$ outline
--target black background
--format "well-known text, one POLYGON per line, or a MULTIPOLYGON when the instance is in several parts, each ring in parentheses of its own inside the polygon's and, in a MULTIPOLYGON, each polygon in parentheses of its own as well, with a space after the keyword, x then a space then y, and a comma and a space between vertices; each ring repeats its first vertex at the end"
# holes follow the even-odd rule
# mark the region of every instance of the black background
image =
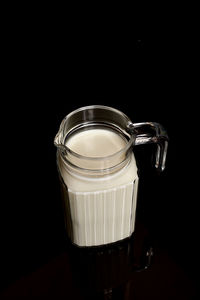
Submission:
POLYGON ((26 29, 12 26, 6 61, 7 69, 5 76, 9 79, 6 88, 5 105, 1 111, 4 118, 2 129, 5 136, 2 148, 6 151, 2 157, 2 164, 5 164, 2 197, 3 210, 1 270, 3 288, 21 276, 33 271, 63 250, 64 238, 64 228, 56 163, 56 149, 53 142, 61 121, 72 110, 85 105, 100 104, 115 107, 127 114, 133 122, 148 121, 155 121, 160 123, 167 129, 170 140, 165 172, 158 176, 151 166, 151 155, 156 149, 152 146, 138 146, 135 152, 140 172, 140 185, 138 203, 138 208, 144 221, 153 229, 155 240, 195 279, 195 273, 197 260, 198 224, 198 195, 196 191, 196 178, 195 167, 197 163, 195 134, 198 106, 193 91, 193 74, 195 42, 184 35, 178 35, 172 30, 161 31, 135 37, 130 31, 118 30, 102 31, 101 26, 90 31, 80 26, 75 30, 64 30, 60 23, 49 25, 45 23, 36 28, 34 23, 26 29))

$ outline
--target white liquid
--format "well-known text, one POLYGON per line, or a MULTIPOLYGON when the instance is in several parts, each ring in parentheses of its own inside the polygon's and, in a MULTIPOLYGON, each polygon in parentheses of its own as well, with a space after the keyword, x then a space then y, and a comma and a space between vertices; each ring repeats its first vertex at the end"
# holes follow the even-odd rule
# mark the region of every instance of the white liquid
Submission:
MULTIPOLYGON (((58 161, 61 175, 68 189, 68 193, 64 188, 64 198, 66 203, 67 225, 69 235, 72 230, 72 239, 74 243, 80 246, 84 246, 101 245, 118 241, 130 236, 134 230, 137 193, 138 182, 137 169, 134 156, 132 153, 130 161, 127 165, 115 173, 109 174, 99 177, 93 177, 85 175, 78 175, 74 172, 69 171, 63 160, 60 157, 58 161), (68 221, 71 217, 71 222, 68 221)), ((79 154, 91 157, 102 157, 116 153, 126 146, 126 141, 119 135, 112 131, 104 129, 90 129, 92 130, 83 131, 76 134, 69 138, 66 144, 70 149, 79 154)), ((90 161, 87 161, 87 167, 89 168, 90 161)))
POLYGON ((80 132, 73 136, 69 138, 66 144, 70 149, 79 154, 84 156, 91 157, 105 157, 109 155, 111 155, 119 151, 125 147, 126 143, 126 142, 121 136, 110 130, 102 129, 93 129, 89 130, 80 132))

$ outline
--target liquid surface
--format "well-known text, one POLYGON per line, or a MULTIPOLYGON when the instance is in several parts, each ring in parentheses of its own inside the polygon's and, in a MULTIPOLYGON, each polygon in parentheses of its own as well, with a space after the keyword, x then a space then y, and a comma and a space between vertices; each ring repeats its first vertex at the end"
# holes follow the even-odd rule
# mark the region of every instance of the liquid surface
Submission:
POLYGON ((124 139, 118 134, 110 130, 104 129, 92 129, 88 130, 82 131, 71 136, 66 142, 66 146, 72 150, 73 151, 80 155, 90 157, 105 157, 113 154, 121 150, 126 146, 127 142, 125 139, 124 139))

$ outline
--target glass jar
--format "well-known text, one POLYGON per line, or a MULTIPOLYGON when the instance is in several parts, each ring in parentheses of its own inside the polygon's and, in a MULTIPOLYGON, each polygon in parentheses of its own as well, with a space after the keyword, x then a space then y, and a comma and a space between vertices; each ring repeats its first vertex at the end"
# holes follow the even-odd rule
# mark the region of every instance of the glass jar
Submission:
POLYGON ((109 244, 130 237, 134 231, 137 199, 138 180, 138 175, 136 163, 133 151, 135 145, 150 143, 157 143, 156 161, 155 165, 158 170, 164 171, 168 141, 168 137, 165 131, 161 125, 157 123, 149 122, 133 124, 129 118, 119 110, 109 107, 96 105, 79 108, 65 117, 55 138, 54 143, 57 148, 57 164, 61 182, 64 207, 66 229, 69 237, 73 243, 79 246, 93 246, 109 244))

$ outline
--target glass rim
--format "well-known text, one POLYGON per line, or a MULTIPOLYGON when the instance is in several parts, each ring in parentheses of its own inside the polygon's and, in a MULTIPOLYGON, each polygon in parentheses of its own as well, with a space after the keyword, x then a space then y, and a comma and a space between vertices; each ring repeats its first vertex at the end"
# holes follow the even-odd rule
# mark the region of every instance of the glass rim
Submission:
MULTIPOLYGON (((62 121, 58 132, 54 140, 54 143, 56 147, 61 148, 65 150, 72 155, 80 159, 85 160, 98 161, 103 160, 107 160, 111 159, 116 156, 120 155, 128 150, 134 144, 135 136, 133 132, 126 132, 130 135, 130 139, 129 139, 124 147, 118 151, 106 156, 100 156, 94 157, 82 155, 74 151, 67 146, 63 143, 59 143, 59 144, 55 141, 58 136, 63 130, 66 121, 75 114, 81 111, 92 109, 100 109, 109 110, 121 115, 127 122, 127 131, 128 129, 130 124, 132 124, 131 120, 128 117, 128 116, 119 110, 108 106, 100 105, 89 105, 91 106, 87 106, 81 107, 69 113, 62 121)), ((87 125, 84 126, 87 127, 87 125)))

